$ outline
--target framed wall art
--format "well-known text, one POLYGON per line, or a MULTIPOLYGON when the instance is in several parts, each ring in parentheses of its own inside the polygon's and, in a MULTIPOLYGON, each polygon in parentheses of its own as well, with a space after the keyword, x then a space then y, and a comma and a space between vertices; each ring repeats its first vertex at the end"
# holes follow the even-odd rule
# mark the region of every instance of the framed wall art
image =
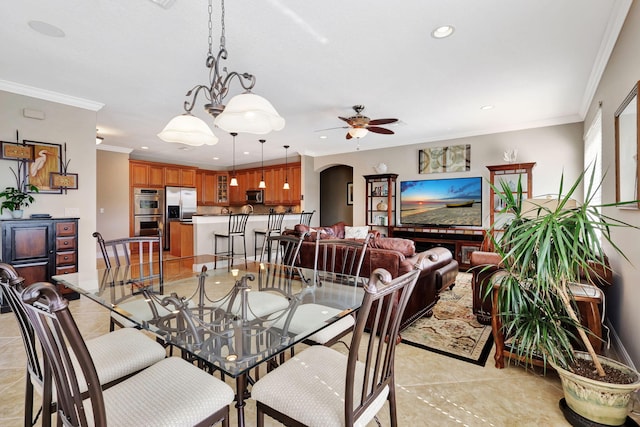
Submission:
POLYGON ((13 160, 17 160, 32 161, 34 157, 34 147, 31 145, 26 145, 10 142, 0 141, 1 147, 0 155, 2 159, 13 160))
POLYGON ((78 173, 67 173, 63 174, 59 173, 50 173, 50 187, 53 189, 61 189, 65 190, 70 189, 78 189, 78 173))
POLYGON ((470 171, 470 144, 462 145, 440 147, 436 147, 419 150, 419 173, 421 174, 470 171))
POLYGON ((39 193, 62 194, 62 187, 53 188, 51 184, 51 173, 61 174, 61 145, 52 143, 24 140, 23 141, 26 145, 33 146, 34 157, 33 160, 28 162, 24 172, 25 174, 25 183, 34 185, 39 188, 39 193))
POLYGON ((347 194, 346 192, 347 200, 347 205, 353 205, 353 184, 352 182, 348 182, 347 185, 347 194))

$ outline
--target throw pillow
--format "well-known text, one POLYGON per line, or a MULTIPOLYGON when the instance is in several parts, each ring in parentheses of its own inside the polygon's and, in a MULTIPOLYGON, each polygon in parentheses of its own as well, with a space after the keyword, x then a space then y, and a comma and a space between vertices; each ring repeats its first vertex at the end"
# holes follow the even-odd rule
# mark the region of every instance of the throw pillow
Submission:
POLYGON ((355 227, 345 226, 345 239, 365 239, 369 232, 369 226, 361 226, 355 227))

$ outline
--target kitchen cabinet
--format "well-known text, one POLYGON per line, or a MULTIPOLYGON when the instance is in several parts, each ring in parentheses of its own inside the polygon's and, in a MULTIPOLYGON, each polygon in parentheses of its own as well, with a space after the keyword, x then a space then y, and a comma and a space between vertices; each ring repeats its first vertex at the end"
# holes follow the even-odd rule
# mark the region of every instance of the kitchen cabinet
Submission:
POLYGON ((216 173, 215 180, 215 187, 216 185, 215 193, 215 197, 214 204, 219 205, 225 206, 229 204, 229 185, 228 187, 229 180, 229 175, 226 173, 216 173))
MULTIPOLYGON (((76 272, 77 268, 78 240, 77 234, 78 226, 78 218, 63 218, 61 219, 35 219, 5 220, 1 221, 2 243, 2 261, 12 265, 20 276, 24 277, 27 284, 43 281, 52 282, 51 276, 76 272)), ((60 287, 60 291, 68 297, 76 296, 66 288, 60 287)))
POLYGON ((196 187, 196 168, 185 168, 181 167, 165 166, 164 169, 164 185, 169 186, 196 187))
POLYGON ((130 187, 164 187, 164 168, 147 162, 135 161, 130 161, 130 187))
POLYGON ((216 171, 208 171, 202 170, 197 172, 195 183, 196 181, 197 199, 197 204, 201 206, 211 206, 216 204, 216 194, 217 190, 216 171))

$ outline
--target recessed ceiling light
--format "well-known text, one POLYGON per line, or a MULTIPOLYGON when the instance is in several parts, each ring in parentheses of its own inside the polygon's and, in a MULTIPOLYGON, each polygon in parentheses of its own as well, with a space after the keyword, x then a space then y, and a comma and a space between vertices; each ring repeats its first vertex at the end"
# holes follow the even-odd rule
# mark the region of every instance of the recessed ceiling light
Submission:
POLYGON ((433 38, 440 39, 445 38, 450 36, 454 33, 455 29, 453 26, 448 25, 444 25, 444 26, 437 27, 437 28, 433 30, 431 34, 433 38))
POLYGON ((479 108, 482 110, 490 110, 494 108, 494 106, 492 105, 484 105, 479 108))
POLYGON ((213 157, 213 160, 219 160, 219 157, 213 157))
POLYGON ((150 149, 149 148, 148 146, 142 146, 141 149, 146 150, 150 149))
POLYGON ((48 23, 40 21, 29 21, 28 24, 30 28, 39 33, 47 36, 54 37, 64 37, 65 35, 64 31, 57 27, 48 23))
POLYGON ((244 155, 248 155, 251 153, 247 151, 244 151, 243 153, 244 155))
POLYGON ((327 136, 326 135, 322 135, 318 138, 323 139, 327 139, 327 136))

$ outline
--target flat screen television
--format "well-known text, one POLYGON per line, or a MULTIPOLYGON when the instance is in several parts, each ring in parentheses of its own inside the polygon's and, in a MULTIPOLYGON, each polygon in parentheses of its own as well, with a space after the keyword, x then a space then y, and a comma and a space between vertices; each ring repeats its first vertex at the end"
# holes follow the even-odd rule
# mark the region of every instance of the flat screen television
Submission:
POLYGON ((400 221, 402 225, 416 225, 446 227, 465 226, 482 226, 482 177, 464 177, 458 178, 423 180, 401 181, 400 186, 400 221))

